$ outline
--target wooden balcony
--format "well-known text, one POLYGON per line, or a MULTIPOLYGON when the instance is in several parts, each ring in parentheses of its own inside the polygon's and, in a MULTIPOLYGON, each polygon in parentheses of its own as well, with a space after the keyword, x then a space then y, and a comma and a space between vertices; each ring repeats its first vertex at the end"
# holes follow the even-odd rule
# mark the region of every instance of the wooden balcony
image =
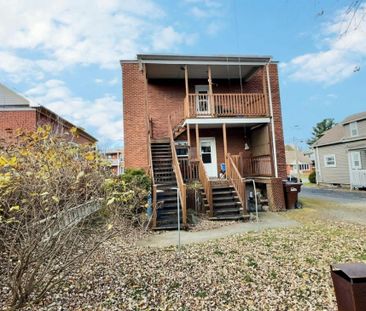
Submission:
POLYGON ((247 93, 205 94, 191 93, 186 96, 184 104, 184 110, 185 118, 214 117, 214 118, 221 117, 238 117, 238 116, 251 118, 258 117, 268 117, 269 114, 267 102, 265 94, 261 93, 247 93))
POLYGON ((233 162, 238 169, 242 177, 269 177, 273 176, 272 163, 271 156, 267 155, 252 157, 244 157, 242 153, 238 155, 231 155, 233 162))

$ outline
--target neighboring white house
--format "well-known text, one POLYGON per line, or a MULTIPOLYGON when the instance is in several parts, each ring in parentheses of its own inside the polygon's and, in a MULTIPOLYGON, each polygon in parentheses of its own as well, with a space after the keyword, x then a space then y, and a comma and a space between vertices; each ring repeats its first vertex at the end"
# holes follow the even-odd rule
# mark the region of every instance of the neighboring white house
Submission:
POLYGON ((346 185, 352 188, 362 188, 366 187, 366 112, 351 115, 328 131, 316 142, 313 145, 315 153, 315 159, 317 178, 317 183, 323 184, 346 185))
POLYGON ((307 156, 301 151, 294 149, 290 149, 287 145, 286 148, 285 152, 286 158, 286 167, 287 175, 290 176, 297 177, 298 172, 300 174, 299 178, 301 178, 304 182, 308 180, 309 173, 310 174, 313 170, 313 165, 311 159, 307 156))

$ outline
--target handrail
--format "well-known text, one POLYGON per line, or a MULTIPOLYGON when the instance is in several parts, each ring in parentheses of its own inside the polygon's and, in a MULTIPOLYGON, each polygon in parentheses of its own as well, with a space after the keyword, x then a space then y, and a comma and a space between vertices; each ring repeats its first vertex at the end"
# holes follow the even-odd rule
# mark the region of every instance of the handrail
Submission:
POLYGON ((241 115, 247 117, 261 117, 268 116, 269 114, 266 102, 265 94, 261 93, 219 93, 209 94, 189 93, 185 99, 185 113, 189 113, 187 117, 207 116, 208 117, 225 117, 241 115))
POLYGON ((183 179, 186 182, 196 181, 199 180, 198 173, 198 162, 199 161, 186 158, 178 158, 178 159, 180 166, 183 179))
POLYGON ((170 143, 172 155, 172 163, 173 169, 175 173, 178 188, 179 188, 181 204, 182 212, 182 221, 184 226, 186 225, 187 221, 186 200, 186 185, 184 182, 181 172, 177 155, 175 145, 173 134, 173 129, 171 123, 171 117, 169 114, 168 119, 168 128, 170 143))
POLYGON ((153 211, 152 226, 156 228, 157 218, 157 186, 155 182, 152 157, 151 146, 152 126, 152 119, 149 117, 147 117, 147 134, 148 152, 149 172, 150 177, 152 181, 152 205, 153 211))
POLYGON ((243 208, 243 213, 245 214, 247 213, 246 208, 246 202, 245 183, 245 179, 241 176, 237 167, 234 162, 234 161, 232 157, 228 152, 227 157, 227 177, 234 187, 238 195, 238 196, 243 208))
POLYGON ((205 169, 204 164, 201 158, 199 158, 198 161, 199 179, 204 189, 206 196, 207 201, 210 209, 210 217, 213 217, 213 205, 212 190, 211 183, 208 177, 205 169))

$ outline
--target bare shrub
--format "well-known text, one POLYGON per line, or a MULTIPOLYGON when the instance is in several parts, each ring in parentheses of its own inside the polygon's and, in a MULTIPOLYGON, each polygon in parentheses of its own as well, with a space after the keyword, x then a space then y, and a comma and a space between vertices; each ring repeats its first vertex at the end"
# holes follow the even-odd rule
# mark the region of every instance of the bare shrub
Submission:
POLYGON ((19 137, 19 144, 10 146, 0 151, 0 226, 1 272, 11 293, 8 305, 12 308, 22 307, 29 301, 40 301, 51 287, 57 286, 63 279, 86 260, 102 242, 116 232, 112 222, 116 217, 109 218, 107 222, 102 218, 98 218, 99 223, 93 222, 89 215, 101 215, 93 212, 102 207, 110 194, 106 185, 108 170, 103 160, 92 145, 78 145, 68 142, 65 137, 52 135, 50 127, 43 127, 32 133, 24 134, 19 137))

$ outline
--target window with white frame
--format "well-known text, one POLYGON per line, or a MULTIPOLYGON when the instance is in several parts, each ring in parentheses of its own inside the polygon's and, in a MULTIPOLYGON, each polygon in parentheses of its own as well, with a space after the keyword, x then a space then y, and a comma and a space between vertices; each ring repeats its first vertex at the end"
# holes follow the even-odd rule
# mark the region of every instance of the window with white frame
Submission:
POLYGON ((300 170, 309 170, 309 164, 300 164, 300 170))
POLYGON ((352 151, 351 154, 351 165, 352 169, 361 169, 361 153, 358 151, 352 151))
POLYGON ((350 125, 350 133, 351 137, 354 137, 359 135, 358 129, 358 125, 357 122, 351 122, 350 125))
POLYGON ((325 167, 336 167, 336 158, 334 154, 330 154, 328 155, 324 155, 324 163, 325 167))
POLYGON ((175 143, 176 147, 177 157, 180 158, 184 158, 188 157, 188 146, 187 141, 176 141, 175 143))

